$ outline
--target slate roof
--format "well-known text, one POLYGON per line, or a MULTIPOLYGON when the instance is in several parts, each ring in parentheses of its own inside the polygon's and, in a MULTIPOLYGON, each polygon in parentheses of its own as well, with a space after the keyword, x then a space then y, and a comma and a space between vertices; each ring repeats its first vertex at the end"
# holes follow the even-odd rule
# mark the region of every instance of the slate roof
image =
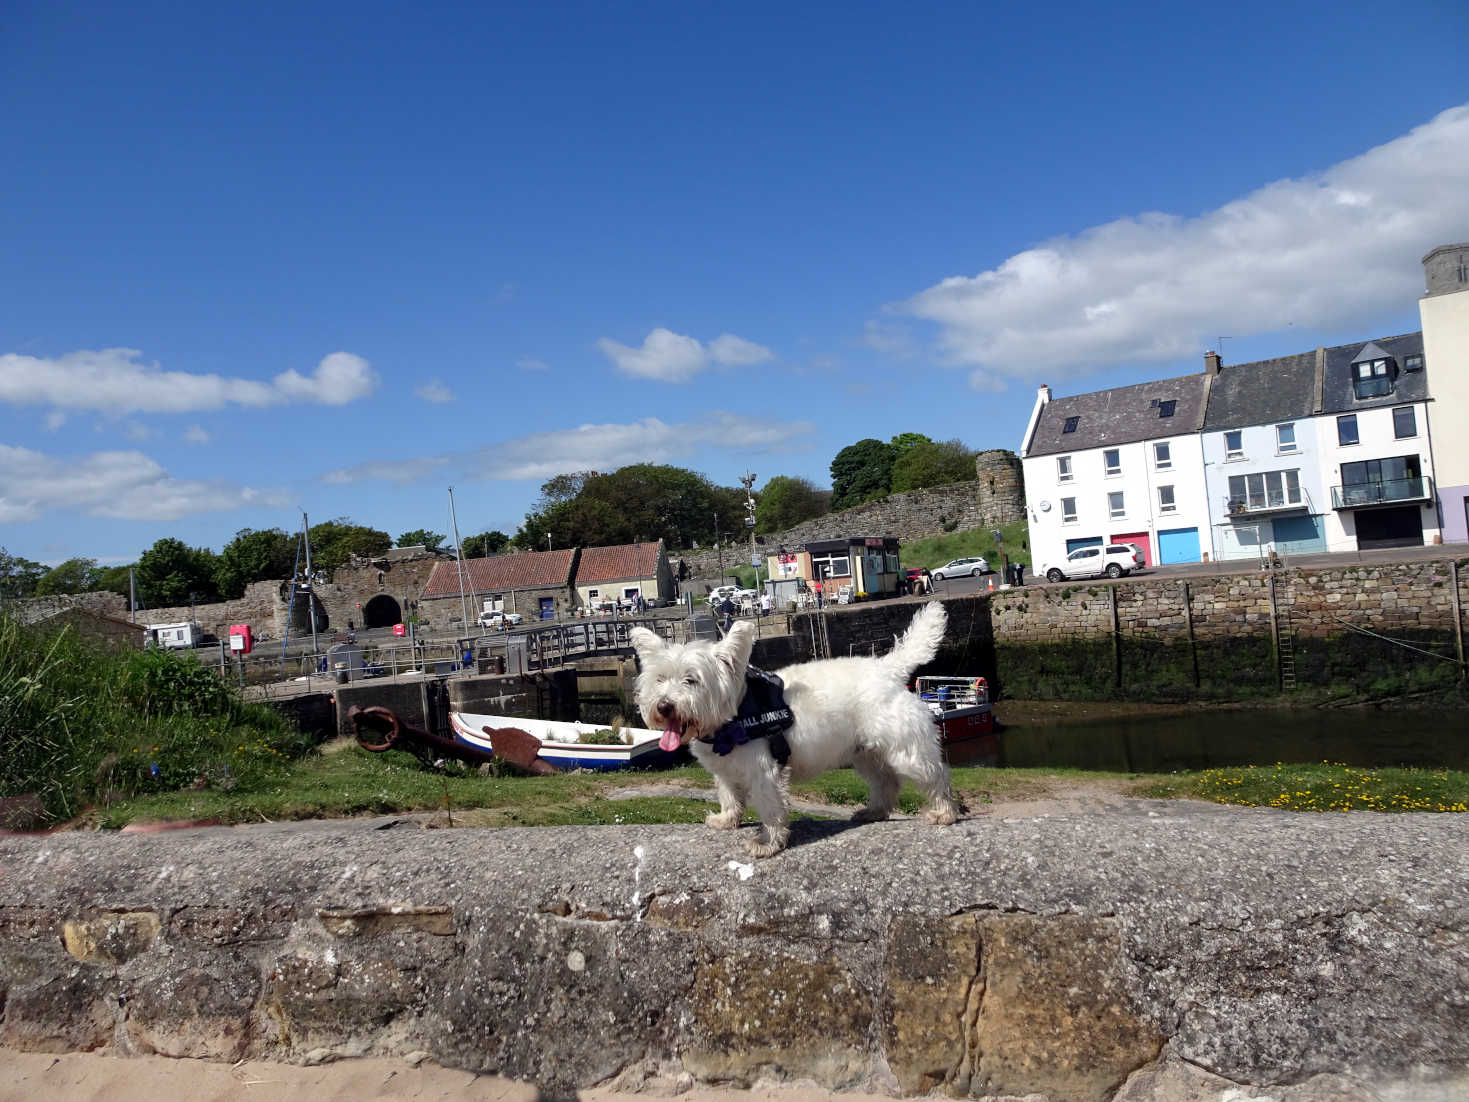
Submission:
POLYGON ((582 550, 576 576, 577 586, 612 581, 655 578, 657 575, 661 543, 654 542, 604 547, 589 547, 582 550))
POLYGON ((1427 375, 1432 366, 1426 363, 1422 371, 1408 372, 1403 370, 1403 359, 1409 355, 1424 355, 1422 331, 1409 334, 1327 348, 1322 403, 1322 413, 1341 413, 1423 401, 1429 398, 1427 375), (1393 393, 1381 397, 1358 400, 1355 396, 1351 366, 1355 360, 1367 357, 1359 355, 1367 344, 1376 345, 1383 353, 1395 359, 1398 372, 1393 393))
MULTIPOLYGON (((574 548, 541 552, 525 552, 465 560, 466 574, 466 589, 472 587, 478 593, 534 588, 552 588, 569 585, 577 553, 574 548)), ((453 560, 437 563, 421 596, 426 599, 460 595, 459 564, 453 560)))
POLYGON ((1050 455, 1196 432, 1200 426, 1205 398, 1205 375, 1199 374, 1053 399, 1042 407, 1026 456, 1050 455), (1176 402, 1173 417, 1161 418, 1155 400, 1176 402), (1075 432, 1063 432, 1068 417, 1078 417, 1075 432))
POLYGON ((1207 415, 1203 425, 1204 431, 1217 431, 1307 418, 1315 412, 1316 396, 1316 352, 1308 352, 1232 366, 1225 365, 1210 386, 1207 415))

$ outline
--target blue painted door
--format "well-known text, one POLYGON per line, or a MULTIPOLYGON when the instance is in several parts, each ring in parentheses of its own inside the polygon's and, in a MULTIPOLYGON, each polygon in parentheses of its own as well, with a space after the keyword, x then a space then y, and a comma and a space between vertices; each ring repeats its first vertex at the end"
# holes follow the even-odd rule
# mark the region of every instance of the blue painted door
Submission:
POLYGON ((1103 541, 1102 537, 1090 537, 1088 538, 1071 539, 1067 541, 1066 547, 1068 555, 1079 548, 1102 545, 1103 541))
POLYGON ((1326 551, 1323 519, 1318 515, 1275 518, 1273 523, 1275 547, 1278 554, 1296 554, 1326 551))
POLYGON ((1200 544, 1198 528, 1163 530, 1158 531, 1160 564, 1195 562, 1200 561, 1200 544))

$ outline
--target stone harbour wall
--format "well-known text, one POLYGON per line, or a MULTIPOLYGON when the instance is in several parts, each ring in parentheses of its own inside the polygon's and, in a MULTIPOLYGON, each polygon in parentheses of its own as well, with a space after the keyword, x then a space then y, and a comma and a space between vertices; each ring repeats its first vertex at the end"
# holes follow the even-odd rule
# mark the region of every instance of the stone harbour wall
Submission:
POLYGON ((1307 815, 1183 802, 1131 801, 1105 812, 1055 811, 1036 817, 974 815, 947 829, 909 819, 872 825, 798 820, 788 852, 753 864, 742 847, 753 828, 719 833, 701 825, 434 831, 391 820, 217 828, 149 835, 80 833, 0 838, 0 1045, 35 1052, 155 1053, 228 1062, 253 1057, 308 1063, 389 1054, 532 1081, 550 1098, 596 1084, 668 1094, 695 1082, 740 1086, 779 1080, 891 1094, 1113 1102, 1257 1096, 1291 1102, 1460 1099, 1469 1083, 1469 970, 1462 887, 1469 875, 1469 817, 1449 815, 1307 815))
MULTIPOLYGON (((1469 570, 1448 559, 1415 562, 1185 577, 1141 576, 1022 587, 944 601, 951 621, 936 667, 948 673, 985 675, 1011 697, 1091 699, 1119 696, 1156 699, 1245 698, 1274 694, 1282 685, 1281 636, 1285 638, 1294 684, 1328 691, 1353 686, 1385 696, 1454 686, 1459 677, 1456 659, 1469 603, 1469 570)), ((917 607, 912 600, 827 609, 824 628, 832 656, 886 652, 917 607)), ((814 615, 794 615, 791 628, 804 659, 817 654, 814 615)))

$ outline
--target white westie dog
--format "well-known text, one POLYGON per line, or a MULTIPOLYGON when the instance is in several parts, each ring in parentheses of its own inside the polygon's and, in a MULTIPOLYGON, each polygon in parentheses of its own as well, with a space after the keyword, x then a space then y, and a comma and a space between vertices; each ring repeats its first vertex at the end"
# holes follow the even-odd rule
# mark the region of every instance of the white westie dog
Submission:
POLYGON ((880 657, 849 657, 814 661, 781 669, 776 678, 747 666, 754 640, 753 624, 738 621, 722 641, 669 644, 646 628, 634 628, 629 636, 642 665, 635 692, 646 726, 664 731, 660 744, 666 751, 688 744, 695 758, 712 773, 721 809, 705 817, 713 829, 737 828, 748 803, 755 809, 764 830, 748 847, 753 857, 771 856, 786 847, 789 835, 788 783, 850 765, 870 788, 867 804, 853 816, 855 821, 885 820, 896 806, 903 777, 912 780, 928 799, 924 818, 935 824, 951 825, 958 815, 935 724, 927 705, 906 687, 912 673, 936 654, 948 619, 941 604, 934 602, 920 610, 892 651, 880 657), (779 682, 784 682, 784 702, 779 698, 779 682))

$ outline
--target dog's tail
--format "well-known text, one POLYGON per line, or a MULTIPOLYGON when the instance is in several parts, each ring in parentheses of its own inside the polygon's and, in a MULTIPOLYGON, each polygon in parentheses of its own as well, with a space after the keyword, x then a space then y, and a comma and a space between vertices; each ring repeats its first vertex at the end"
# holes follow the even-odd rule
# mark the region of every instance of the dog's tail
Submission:
POLYGON ((881 657, 880 662, 897 678, 906 682, 916 669, 933 658, 941 645, 947 625, 947 614, 941 602, 931 601, 914 617, 905 633, 898 640, 893 650, 881 657))

